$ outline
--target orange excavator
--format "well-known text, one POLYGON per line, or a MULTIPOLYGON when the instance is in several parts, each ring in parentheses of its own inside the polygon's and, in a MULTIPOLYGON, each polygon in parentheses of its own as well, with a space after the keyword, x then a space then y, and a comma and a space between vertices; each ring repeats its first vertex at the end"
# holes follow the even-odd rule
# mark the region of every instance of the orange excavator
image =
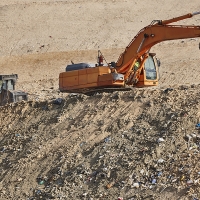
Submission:
POLYGON ((125 88, 129 86, 139 87, 154 86, 158 85, 158 68, 161 62, 156 58, 155 53, 150 53, 151 47, 161 42, 169 40, 173 40, 200 37, 200 26, 169 25, 172 23, 185 19, 190 18, 196 15, 200 14, 200 12, 194 12, 196 13, 191 13, 171 19, 167 20, 155 20, 149 25, 140 30, 130 43, 125 50, 120 56, 117 62, 113 62, 105 64, 102 62, 105 60, 104 57, 100 51, 98 51, 98 60, 96 65, 92 67, 86 63, 71 64, 67 66, 65 72, 60 73, 59 78, 59 90, 62 92, 79 92, 83 93, 89 91, 93 91, 102 90, 110 88, 115 89, 125 88))

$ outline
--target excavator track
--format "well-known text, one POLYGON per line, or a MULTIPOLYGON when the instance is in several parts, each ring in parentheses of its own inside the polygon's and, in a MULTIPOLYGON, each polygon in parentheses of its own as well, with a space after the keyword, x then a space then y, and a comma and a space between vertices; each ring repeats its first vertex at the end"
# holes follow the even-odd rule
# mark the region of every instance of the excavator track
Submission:
POLYGON ((126 86, 128 87, 123 87, 119 88, 115 87, 109 88, 98 88, 86 89, 67 91, 65 92, 70 93, 77 93, 84 94, 90 96, 92 96, 98 93, 111 93, 117 91, 129 91, 133 90, 133 87, 130 87, 126 86))

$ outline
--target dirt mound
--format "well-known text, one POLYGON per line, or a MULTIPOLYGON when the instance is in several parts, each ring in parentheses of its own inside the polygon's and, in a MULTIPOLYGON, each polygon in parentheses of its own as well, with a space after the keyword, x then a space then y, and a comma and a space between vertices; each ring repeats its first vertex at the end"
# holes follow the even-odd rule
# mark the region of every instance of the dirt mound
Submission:
POLYGON ((32 101, 8 105, 0 108, 1 154, 1 194, 1 199, 65 199, 69 198, 76 199, 118 199, 122 197, 126 199, 191 199, 200 198, 200 171, 199 161, 200 141, 199 124, 200 112, 199 105, 200 91, 199 86, 192 85, 191 87, 168 88, 164 90, 150 90, 146 89, 125 92, 97 93, 92 96, 88 96, 77 94, 72 94, 66 97, 42 102, 32 101))

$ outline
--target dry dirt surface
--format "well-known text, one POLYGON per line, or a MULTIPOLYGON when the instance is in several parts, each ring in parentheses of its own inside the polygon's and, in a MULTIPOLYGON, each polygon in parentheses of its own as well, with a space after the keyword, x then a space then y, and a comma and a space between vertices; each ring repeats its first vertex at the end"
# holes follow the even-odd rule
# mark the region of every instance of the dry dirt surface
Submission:
MULTIPOLYGON (((107 61, 116 61, 125 48, 140 29, 146 26, 156 19, 168 19, 192 12, 200 11, 199 0, 166 1, 162 0, 147 1, 123 0, 20 0, 0 0, 0 11, 1 30, 0 39, 0 74, 18 73, 19 77, 16 87, 29 93, 29 101, 12 104, 8 104, 0 109, 0 199, 25 199, 29 200, 44 199, 74 199, 97 200, 106 199, 115 200, 157 200, 161 199, 184 200, 200 200, 200 194, 200 78, 200 64, 199 38, 163 42, 152 48, 151 52, 156 52, 157 56, 161 61, 159 86, 155 88, 135 89, 131 91, 104 93, 96 93, 90 96, 75 93, 69 94, 60 93, 58 89, 58 76, 72 60, 76 63, 81 62, 96 63, 97 50, 101 50, 107 61)), ((200 25, 200 14, 191 18, 177 23, 185 25, 200 25)))

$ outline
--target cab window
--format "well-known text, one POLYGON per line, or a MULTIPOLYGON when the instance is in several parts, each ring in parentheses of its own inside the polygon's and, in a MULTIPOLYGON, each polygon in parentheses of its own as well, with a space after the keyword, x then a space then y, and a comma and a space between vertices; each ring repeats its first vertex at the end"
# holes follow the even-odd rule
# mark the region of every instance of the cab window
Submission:
POLYGON ((4 81, 0 80, 0 94, 2 89, 3 83, 3 82, 4 81))
POLYGON ((7 85, 7 89, 10 90, 14 90, 14 85, 13 80, 8 80, 7 85))
POLYGON ((153 58, 150 56, 149 56, 144 64, 144 68, 146 73, 146 79, 153 80, 157 79, 156 67, 155 66, 153 58))

